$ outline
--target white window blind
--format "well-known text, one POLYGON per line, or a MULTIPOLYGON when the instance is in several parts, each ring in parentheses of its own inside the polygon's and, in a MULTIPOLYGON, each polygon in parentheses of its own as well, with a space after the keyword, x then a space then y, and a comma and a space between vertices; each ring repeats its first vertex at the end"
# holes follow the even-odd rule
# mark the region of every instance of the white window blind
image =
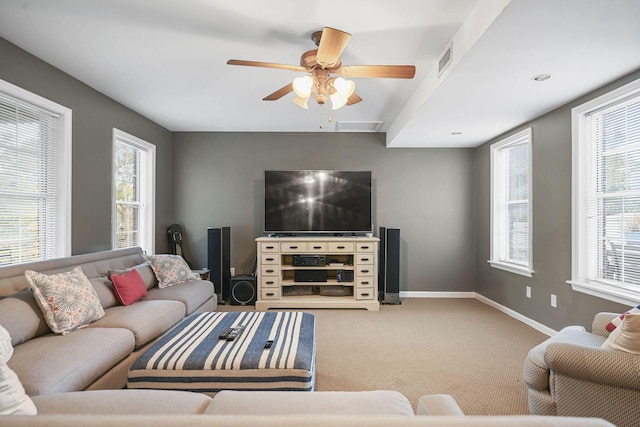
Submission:
POLYGON ((0 93, 0 265, 8 265, 56 257, 56 230, 57 216, 56 201, 58 181, 56 172, 57 162, 58 115, 7 95, 0 93))
POLYGON ((531 129, 529 128, 492 145, 492 203, 491 258, 489 262, 495 267, 530 276, 532 272, 531 233, 530 174, 531 129))
POLYGON ((573 109, 572 113, 574 170, 573 175, 573 204, 572 277, 569 282, 575 290, 625 304, 634 305, 640 301, 640 80, 617 89, 573 109))
POLYGON ((640 292, 640 96, 591 113, 587 114, 587 140, 589 148, 589 158, 591 180, 588 188, 587 209, 596 221, 589 221, 588 240, 593 268, 589 275, 591 280, 608 282, 615 285, 636 287, 640 292))
POLYGON ((116 139, 115 152, 115 191, 116 217, 115 248, 122 248, 136 246, 140 246, 140 227, 141 223, 140 216, 142 207, 140 196, 140 150, 132 146, 121 140, 116 139))
POLYGON ((155 195, 155 146, 134 136, 114 128, 113 153, 113 245, 115 249, 128 247, 139 246, 149 253, 154 253, 155 195))

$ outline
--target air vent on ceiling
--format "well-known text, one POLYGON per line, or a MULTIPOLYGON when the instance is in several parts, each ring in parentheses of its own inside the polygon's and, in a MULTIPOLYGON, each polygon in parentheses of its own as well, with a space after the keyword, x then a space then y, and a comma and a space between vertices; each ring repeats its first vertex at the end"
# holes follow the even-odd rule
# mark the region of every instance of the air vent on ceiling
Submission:
POLYGON ((383 125, 383 121, 338 121, 336 124, 336 131, 341 132, 378 132, 383 125))
POLYGON ((450 43, 447 47, 443 54, 441 56, 438 63, 438 76, 440 76, 452 62, 452 43, 450 43))

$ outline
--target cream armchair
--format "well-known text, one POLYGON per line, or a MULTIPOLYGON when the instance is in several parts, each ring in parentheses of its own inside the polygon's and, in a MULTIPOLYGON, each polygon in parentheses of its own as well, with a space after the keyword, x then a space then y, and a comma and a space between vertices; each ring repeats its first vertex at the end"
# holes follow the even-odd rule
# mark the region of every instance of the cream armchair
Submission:
POLYGON ((592 333, 579 326, 571 326, 564 328, 551 338, 530 350, 524 364, 524 378, 528 387, 528 400, 530 413, 536 415, 549 415, 595 417, 603 418, 620 427, 640 425, 640 355, 614 350, 600 348, 610 334, 604 327, 619 314, 613 313, 598 313, 593 320, 592 333))

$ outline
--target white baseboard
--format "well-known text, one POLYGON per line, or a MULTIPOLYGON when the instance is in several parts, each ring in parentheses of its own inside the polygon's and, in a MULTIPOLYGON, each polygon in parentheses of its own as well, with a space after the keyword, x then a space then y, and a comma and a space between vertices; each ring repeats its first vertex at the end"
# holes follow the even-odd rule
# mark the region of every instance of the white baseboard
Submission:
POLYGON ((548 336, 556 335, 557 331, 550 328, 545 325, 540 323, 521 314, 486 297, 475 292, 444 292, 422 291, 405 291, 400 293, 400 298, 473 298, 498 310, 548 336))
POLYGON ((400 298, 464 298, 475 298, 477 293, 473 292, 448 292, 426 291, 400 291, 400 298))

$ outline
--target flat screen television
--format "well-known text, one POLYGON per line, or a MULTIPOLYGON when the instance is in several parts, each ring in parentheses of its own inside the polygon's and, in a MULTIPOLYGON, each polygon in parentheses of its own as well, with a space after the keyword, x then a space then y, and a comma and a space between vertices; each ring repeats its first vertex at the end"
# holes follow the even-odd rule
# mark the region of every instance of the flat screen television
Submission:
POLYGON ((300 171, 265 171, 265 199, 264 232, 271 234, 296 234, 315 233, 356 234, 372 232, 371 197, 371 171, 364 171, 298 170, 300 171))

